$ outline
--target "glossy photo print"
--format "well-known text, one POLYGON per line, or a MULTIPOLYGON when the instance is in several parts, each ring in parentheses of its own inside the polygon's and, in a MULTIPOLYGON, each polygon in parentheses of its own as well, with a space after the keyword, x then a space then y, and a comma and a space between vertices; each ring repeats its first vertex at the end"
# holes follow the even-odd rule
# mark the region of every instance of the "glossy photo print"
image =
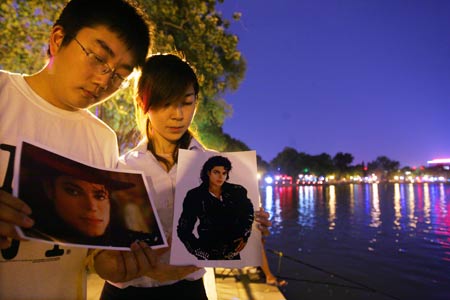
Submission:
POLYGON ((137 240, 145 241, 150 247, 157 248, 168 246, 154 206, 148 195, 146 182, 142 173, 138 172, 128 172, 96 168, 57 154, 40 146, 23 141, 17 149, 15 164, 15 172, 18 176, 14 183, 14 195, 26 202, 31 208, 35 225, 29 229, 17 228, 20 234, 25 238, 52 243, 85 247, 124 250, 129 250, 130 245, 137 240))
POLYGON ((254 220, 254 213, 259 207, 259 199, 256 162, 256 153, 252 151, 223 153, 180 150, 178 160, 178 165, 171 253, 171 264, 178 265, 193 265, 205 267, 230 267, 259 266, 261 259, 261 236, 254 220))

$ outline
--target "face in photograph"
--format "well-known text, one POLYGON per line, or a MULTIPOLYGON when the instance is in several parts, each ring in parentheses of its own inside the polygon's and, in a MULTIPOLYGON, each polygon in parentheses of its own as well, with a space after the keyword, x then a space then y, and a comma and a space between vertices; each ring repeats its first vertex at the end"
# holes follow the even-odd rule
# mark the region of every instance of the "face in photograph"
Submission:
POLYGON ((226 170, 224 166, 215 166, 209 171, 208 172, 209 180, 209 184, 210 188, 220 188, 226 180, 228 175, 228 171, 226 170))
POLYGON ((68 176, 58 176, 48 188, 49 193, 49 197, 54 203, 55 209, 58 215, 70 226, 82 234, 91 237, 97 237, 104 234, 110 221, 110 193, 104 185, 89 182, 68 176))

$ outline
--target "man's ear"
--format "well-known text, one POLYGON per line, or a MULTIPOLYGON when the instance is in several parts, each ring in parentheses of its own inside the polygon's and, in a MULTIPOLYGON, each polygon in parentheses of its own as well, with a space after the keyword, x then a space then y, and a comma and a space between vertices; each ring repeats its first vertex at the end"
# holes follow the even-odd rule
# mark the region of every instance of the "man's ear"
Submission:
POLYGON ((59 50, 60 49, 65 35, 64 30, 62 26, 57 25, 52 28, 52 29, 50 37, 49 46, 50 56, 54 56, 59 50))

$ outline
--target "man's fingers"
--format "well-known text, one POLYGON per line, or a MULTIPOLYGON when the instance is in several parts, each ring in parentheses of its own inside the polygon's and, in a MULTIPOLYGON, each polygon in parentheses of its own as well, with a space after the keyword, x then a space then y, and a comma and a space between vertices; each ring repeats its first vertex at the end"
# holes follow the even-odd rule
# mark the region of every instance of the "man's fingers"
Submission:
POLYGON ((3 237, 16 239, 20 239, 20 237, 17 232, 15 225, 6 222, 0 221, 0 236, 3 237))
POLYGON ((23 201, 2 190, 0 190, 0 203, 2 203, 16 210, 26 214, 31 214, 32 211, 30 207, 23 201))
POLYGON ((21 200, 5 192, 0 190, 0 220, 5 223, 8 223, 22 227, 31 227, 34 223, 32 219, 27 216, 31 213, 31 208, 27 204, 21 200))
POLYGON ((0 236, 0 249, 6 249, 10 247, 12 242, 12 240, 8 238, 0 236))

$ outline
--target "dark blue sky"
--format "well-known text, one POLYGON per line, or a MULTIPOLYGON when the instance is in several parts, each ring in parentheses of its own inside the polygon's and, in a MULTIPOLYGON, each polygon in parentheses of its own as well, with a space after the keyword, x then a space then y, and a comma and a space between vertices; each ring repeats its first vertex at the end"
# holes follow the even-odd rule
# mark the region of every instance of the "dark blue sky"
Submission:
POLYGON ((223 97, 233 106, 234 114, 224 122, 224 131, 245 143, 265 160, 270 161, 287 146, 312 155, 325 152, 333 156, 338 152, 348 152, 354 155, 354 163, 374 161, 377 156, 384 155, 405 165, 414 166, 425 165, 428 159, 450 156, 450 1, 445 0, 226 0, 224 4, 217 7, 229 20, 232 12, 241 12, 243 17, 230 28, 239 38, 239 48, 248 65, 245 77, 238 90, 223 97))

